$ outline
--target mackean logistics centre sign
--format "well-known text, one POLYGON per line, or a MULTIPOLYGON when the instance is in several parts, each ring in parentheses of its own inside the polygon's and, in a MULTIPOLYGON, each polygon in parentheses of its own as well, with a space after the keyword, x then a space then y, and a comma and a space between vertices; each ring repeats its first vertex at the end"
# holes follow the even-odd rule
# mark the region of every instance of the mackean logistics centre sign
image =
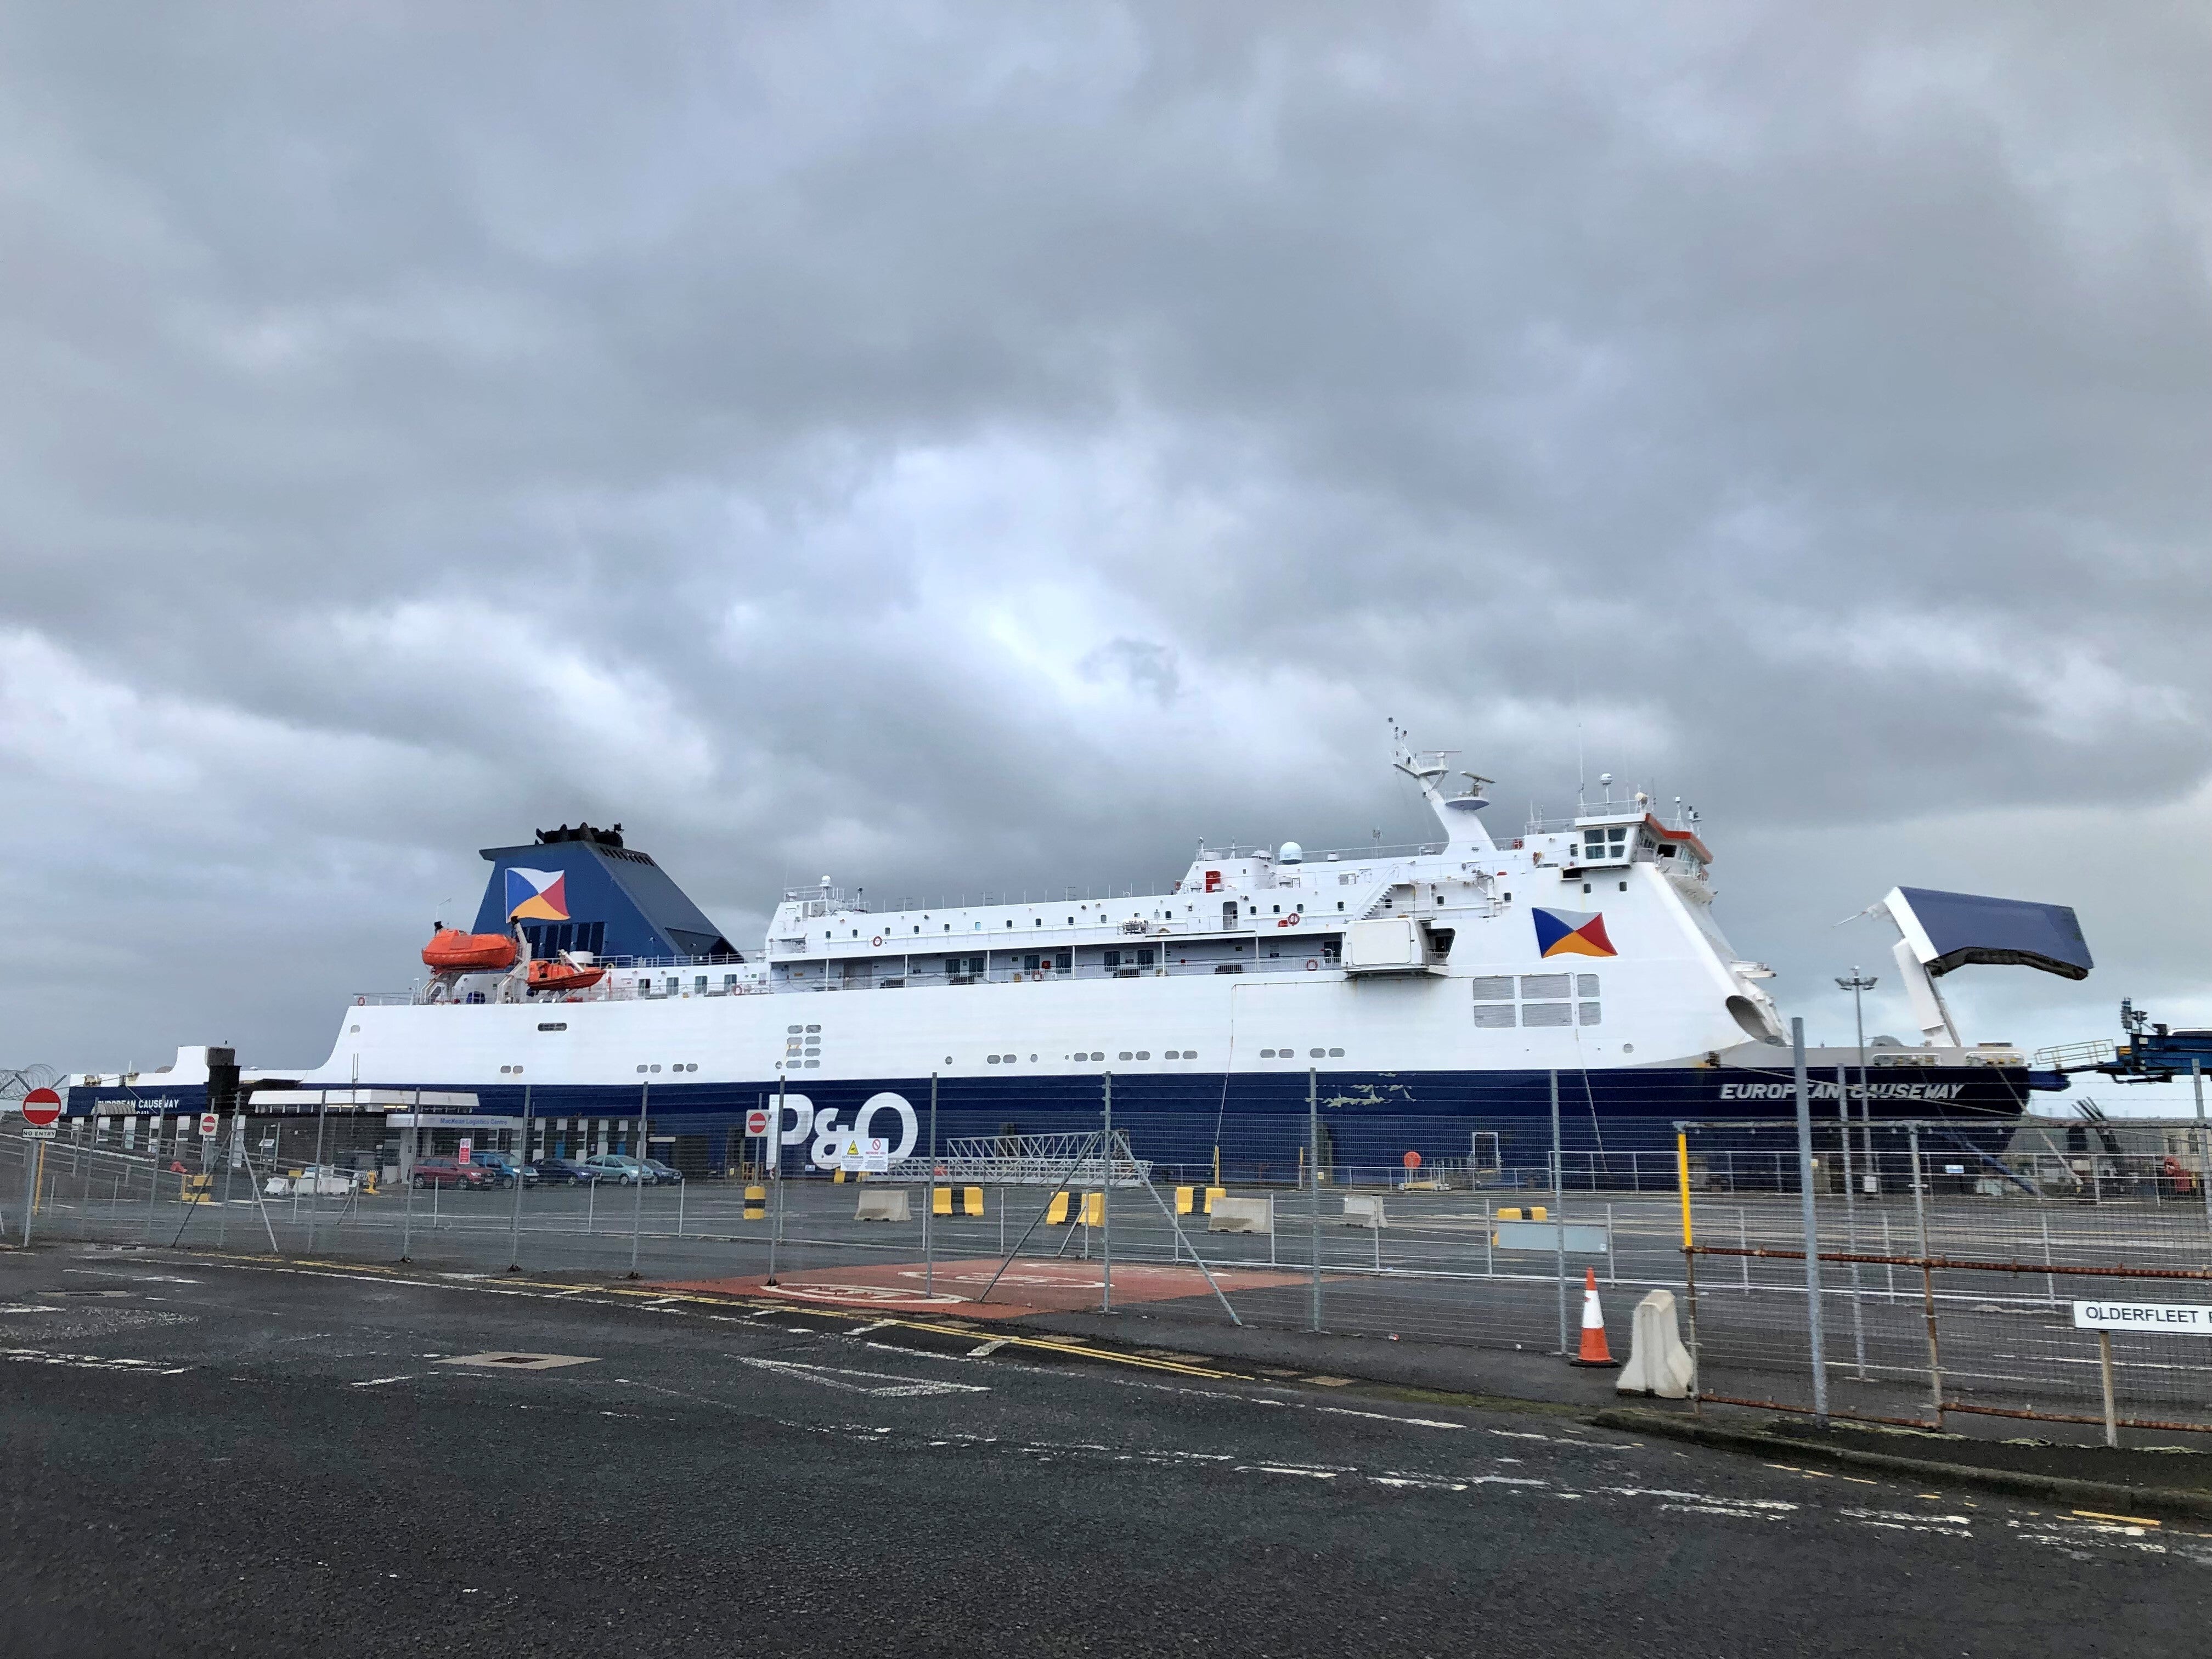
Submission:
POLYGON ((2212 1335, 2212 1306, 2185 1304, 2150 1304, 2075 1301, 2072 1304, 2075 1328, 2107 1331, 2141 1331, 2212 1335))

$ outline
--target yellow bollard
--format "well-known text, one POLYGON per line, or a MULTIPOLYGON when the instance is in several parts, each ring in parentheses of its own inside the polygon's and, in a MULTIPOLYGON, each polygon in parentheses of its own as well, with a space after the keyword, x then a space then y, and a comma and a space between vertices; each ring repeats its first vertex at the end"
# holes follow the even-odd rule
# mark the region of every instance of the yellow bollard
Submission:
POLYGON ((933 1189, 931 1197, 931 1212, 933 1215, 949 1217, 954 1213, 953 1204, 954 1190, 948 1187, 940 1187, 933 1189))
POLYGON ((744 1188, 744 1200, 743 1219, 748 1221, 766 1219, 766 1188, 759 1185, 749 1185, 744 1188))
POLYGON ((981 1218, 985 1215, 984 1195, 983 1188, 979 1185, 972 1185, 963 1188, 963 1212, 971 1217, 981 1218))
POLYGON ((1104 1194, 1092 1193, 1083 1195, 1080 1219, 1085 1226, 1096 1228, 1103 1227, 1104 1221, 1104 1194))

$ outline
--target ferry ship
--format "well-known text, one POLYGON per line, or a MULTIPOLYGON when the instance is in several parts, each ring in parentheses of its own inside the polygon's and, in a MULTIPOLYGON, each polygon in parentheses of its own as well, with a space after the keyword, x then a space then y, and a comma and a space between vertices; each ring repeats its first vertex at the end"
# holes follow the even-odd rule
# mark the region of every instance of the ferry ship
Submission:
MULTIPOLYGON (((1303 1159, 1314 1114, 1329 1166, 1465 1160, 1548 1137, 1555 1089, 1577 1144, 1670 1146, 1672 1121, 1778 1120, 1793 1111, 1793 1058, 1765 967, 1737 952, 1716 921, 1713 861, 1694 811, 1613 793, 1506 839, 1485 829, 1486 779, 1449 769, 1449 751, 1409 750, 1401 732, 1394 757, 1440 826, 1429 844, 1309 854, 1297 845, 1200 847, 1181 878, 1154 894, 872 906, 830 881, 784 893, 757 950, 735 947, 653 858, 612 830, 568 826, 482 854, 493 867, 472 928, 437 927, 414 990, 354 997, 325 1060, 305 1069, 236 1065, 226 1051, 187 1047, 160 1073, 75 1074, 67 1097, 73 1116, 380 1110, 410 1124, 538 1126, 531 1153, 574 1145, 573 1126, 641 1117, 707 1170, 747 1162, 746 1115, 769 1110, 776 1167, 793 1175, 836 1163, 841 1142, 882 1137, 896 1162, 940 1141, 1094 1128, 1109 1074, 1115 1123, 1140 1156, 1282 1174, 1303 1159)), ((1963 1042, 1937 981, 1970 963, 2022 965, 2079 980, 2092 966, 2077 921, 2066 907, 1899 887, 1870 909, 1897 933, 1893 956, 1922 1023, 1919 1043, 1816 1048, 1808 1057, 1826 1119, 1844 1096, 1869 1115, 2009 1121, 2035 1090, 2066 1087, 2008 1044, 1963 1042)))

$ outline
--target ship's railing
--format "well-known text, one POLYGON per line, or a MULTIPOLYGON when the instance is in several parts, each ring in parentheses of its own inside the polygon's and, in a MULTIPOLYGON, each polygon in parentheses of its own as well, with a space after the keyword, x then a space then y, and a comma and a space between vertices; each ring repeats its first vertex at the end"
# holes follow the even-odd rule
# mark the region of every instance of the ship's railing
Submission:
POLYGON ((1098 964, 1080 964, 1070 969, 1039 967, 1034 969, 994 965, 988 973, 953 975, 938 972, 878 974, 873 976, 775 981, 772 988, 780 993, 880 989, 951 986, 1213 975, 1284 974, 1334 970, 1340 965, 1336 958, 1318 949, 1279 958, 1240 961, 1158 964, 1109 969, 1098 964))
POLYGON ((2037 1069, 2069 1070, 2085 1069, 2112 1061, 2116 1055, 2115 1045, 2112 1041, 2100 1039, 2047 1047, 2035 1050, 2030 1063, 2037 1069))

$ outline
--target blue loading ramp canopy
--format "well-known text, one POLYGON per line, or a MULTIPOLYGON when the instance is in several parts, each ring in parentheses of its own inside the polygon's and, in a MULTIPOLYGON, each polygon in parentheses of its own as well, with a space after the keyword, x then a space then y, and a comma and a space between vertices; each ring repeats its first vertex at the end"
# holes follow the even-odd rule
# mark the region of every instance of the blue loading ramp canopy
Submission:
POLYGON ((2069 907, 1902 886, 1898 890, 1910 915, 1895 918, 1909 939, 1917 931, 1933 954, 1917 952, 1930 975, 1940 975, 1967 964, 2023 965, 2075 981, 2086 979, 2094 964, 2075 912, 2069 907))

